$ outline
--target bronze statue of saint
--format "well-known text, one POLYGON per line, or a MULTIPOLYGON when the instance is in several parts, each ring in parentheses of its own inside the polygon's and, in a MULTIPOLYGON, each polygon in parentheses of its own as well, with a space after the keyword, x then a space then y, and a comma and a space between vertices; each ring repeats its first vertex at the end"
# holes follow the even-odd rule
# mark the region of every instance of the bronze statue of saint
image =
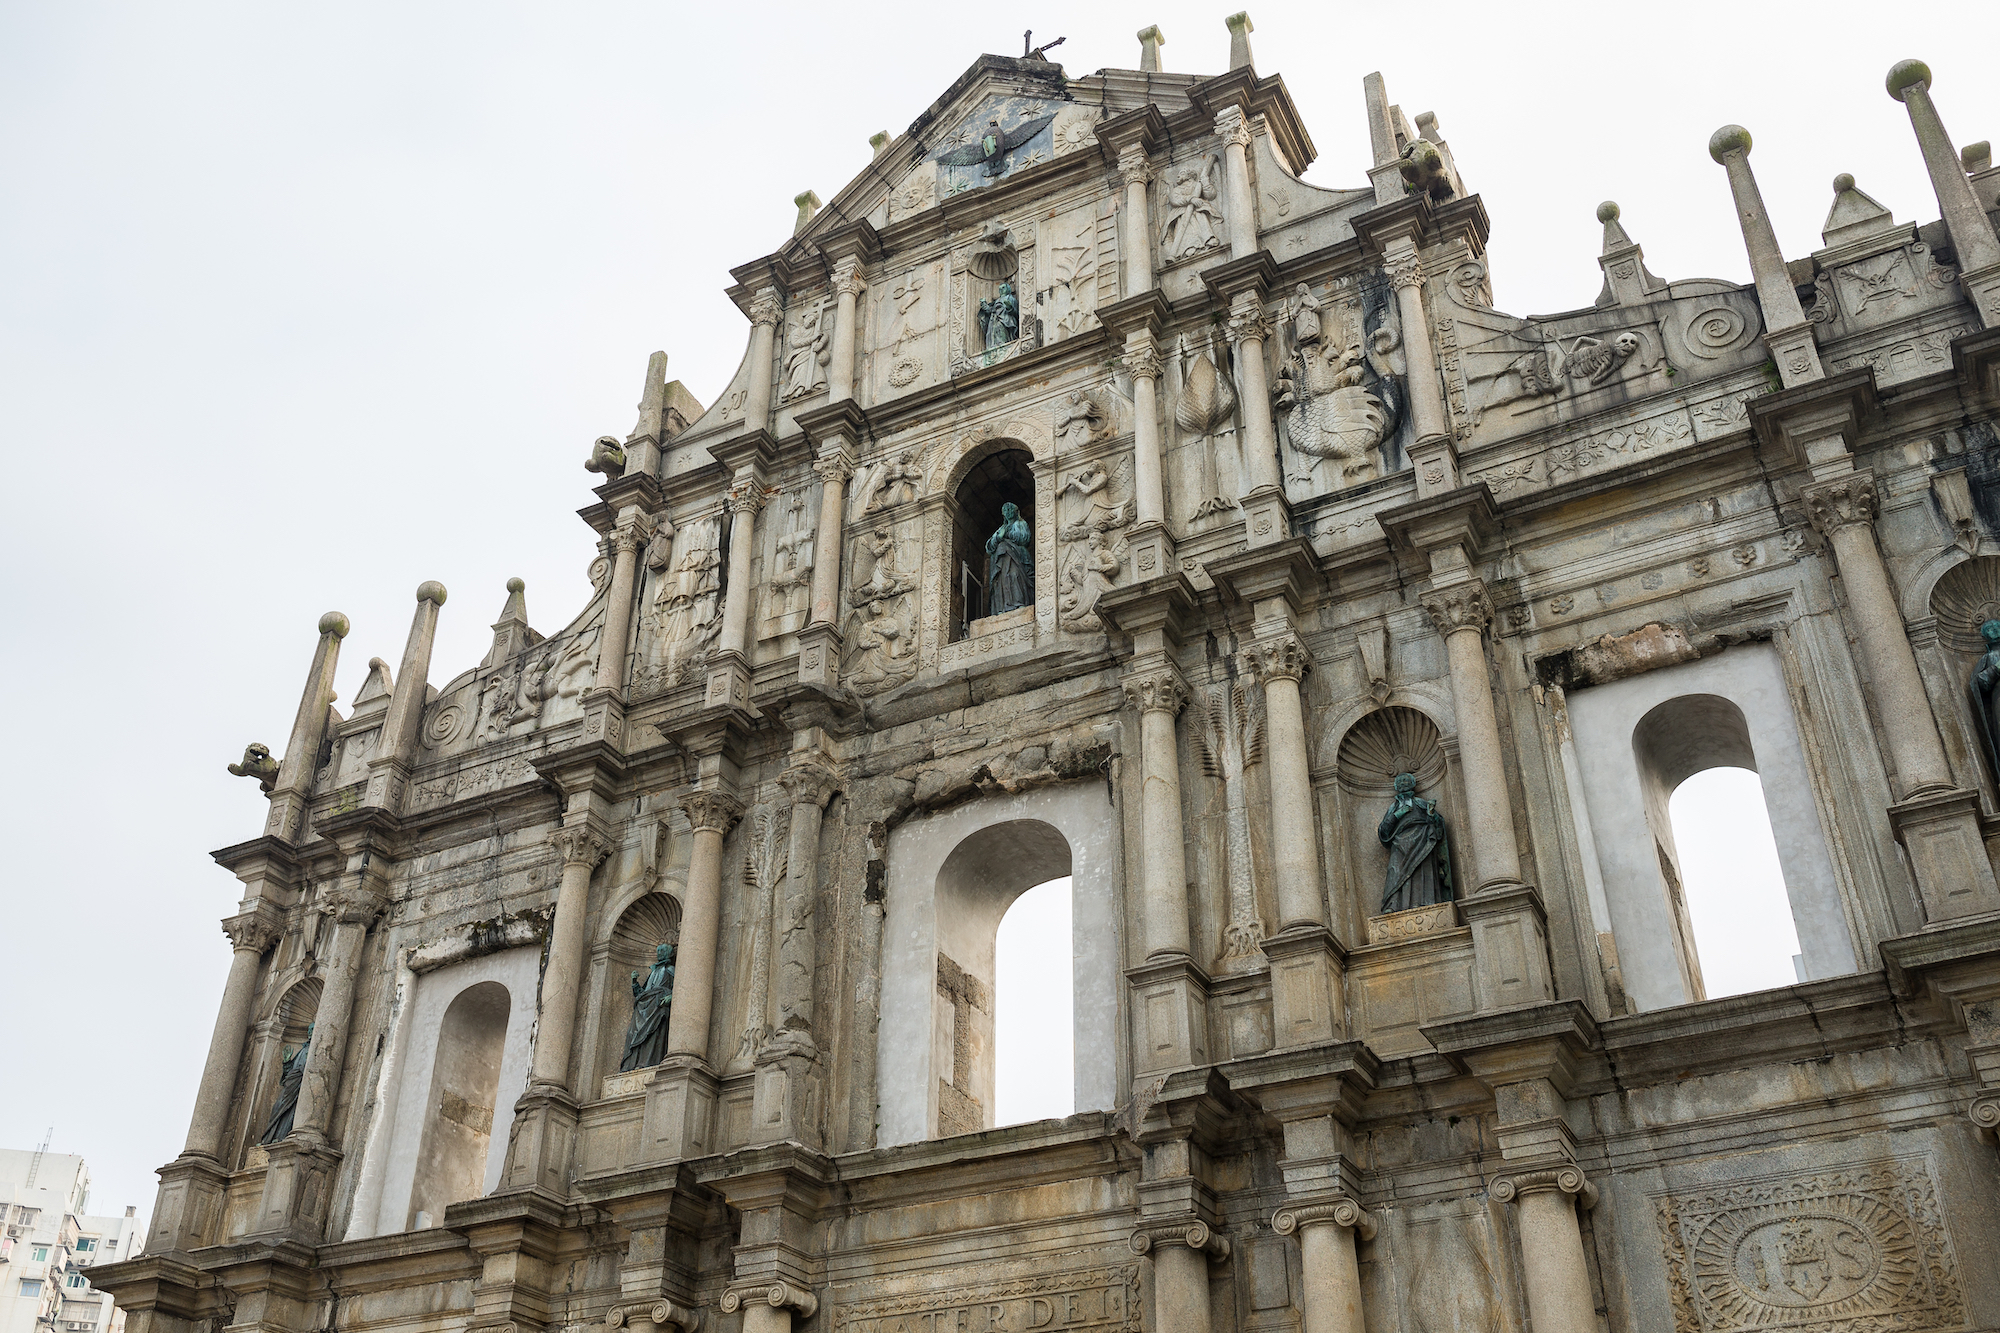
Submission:
POLYGON ((983 348, 990 350, 1007 345, 1017 339, 1019 323, 1019 301, 1010 283, 1001 282, 995 297, 980 302, 977 315, 983 348))
POLYGON ((653 1067, 661 1063, 666 1056, 675 967, 676 945, 664 943, 656 947, 655 962, 643 980, 637 970, 630 974, 635 1009, 628 1028, 620 1072, 653 1067))
POLYGON ((1389 851, 1389 863, 1381 912, 1385 914, 1451 901, 1454 895, 1445 823, 1435 801, 1417 796, 1415 775, 1404 772, 1394 779, 1395 798, 1378 826, 1378 839, 1389 851))
POLYGON ((283 1055, 278 1095, 270 1110, 265 1131, 258 1141, 260 1145, 276 1144, 289 1136, 292 1131, 306 1063, 309 1055, 313 1027, 309 1024, 305 1040, 294 1050, 283 1055))
POLYGON ((1978 723, 1988 761, 1992 766, 1996 781, 2000 781, 2000 692, 1996 692, 1996 686, 2000 686, 2000 618, 1985 621, 1978 629, 1987 647, 1970 677, 1968 688, 1969 701, 1978 723))
POLYGON ((1002 524, 989 538, 986 547, 988 559, 989 616, 1032 605, 1034 598, 1034 579, 1031 529, 1014 502, 1007 502, 1002 505, 1002 524))

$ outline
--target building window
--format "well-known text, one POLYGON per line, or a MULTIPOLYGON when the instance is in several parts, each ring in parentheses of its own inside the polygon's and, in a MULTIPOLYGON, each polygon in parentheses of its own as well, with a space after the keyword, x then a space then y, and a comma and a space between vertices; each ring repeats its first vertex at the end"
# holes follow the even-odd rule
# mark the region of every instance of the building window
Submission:
POLYGON ((48 1259, 49 1249, 46 1245, 33 1247, 31 1258, 32 1262, 44 1262, 48 1259))
POLYGON ((38 1279, 24 1279, 20 1283, 20 1296, 29 1298, 40 1297, 43 1289, 43 1282, 38 1279))
POLYGON ((83 1237, 78 1239, 75 1249, 80 1253, 87 1253, 92 1251, 96 1248, 97 1242, 94 1238, 83 1237))
POLYGON ((81 1288, 85 1286, 86 1282, 85 1278, 80 1274, 71 1274, 66 1279, 65 1285, 71 1288, 81 1288))

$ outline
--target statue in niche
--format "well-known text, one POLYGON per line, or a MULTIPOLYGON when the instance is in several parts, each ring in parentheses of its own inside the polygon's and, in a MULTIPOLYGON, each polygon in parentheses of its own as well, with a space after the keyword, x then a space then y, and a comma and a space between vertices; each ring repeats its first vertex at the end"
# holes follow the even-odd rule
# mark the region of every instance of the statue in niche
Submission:
POLYGON ((666 1055, 675 971, 676 945, 663 942, 655 950, 655 961, 643 980, 637 970, 629 974, 635 1009, 627 1030, 620 1072, 653 1067, 661 1063, 666 1055))
POLYGON ((1435 801, 1417 796, 1415 775, 1403 772, 1394 778, 1394 800, 1378 826, 1378 839, 1389 851, 1389 862, 1381 911, 1385 914, 1452 901, 1454 893, 1445 824, 1435 801))
POLYGON ((978 309, 978 324, 984 349, 991 350, 1002 347, 1014 341, 1018 335, 1019 321, 1019 303, 1011 283, 1002 281, 994 297, 980 301, 978 309))
POLYGON ((1979 625, 1979 632, 1987 647, 1970 677, 1968 687, 1969 701, 1978 723, 1988 761, 1993 767, 1996 781, 2000 781, 2000 619, 1990 619, 1979 625))
POLYGON ((1219 158, 1211 154, 1199 161, 1185 162, 1168 172, 1165 199, 1168 216, 1162 232, 1161 252, 1164 259, 1171 260, 1221 246, 1222 217, 1214 202, 1219 196, 1218 182, 1219 158))
POLYGON ((258 1141, 260 1145, 273 1145, 288 1137, 292 1132, 314 1026, 309 1025, 303 1042, 294 1050, 283 1055, 278 1093, 269 1114, 265 1131, 258 1141))
POLYGON ((1034 600, 1034 583, 1032 537, 1030 526, 1020 515, 1019 507, 1013 501, 1002 504, 1002 523, 986 542, 988 561, 989 615, 997 615, 1031 605, 1034 600))
POLYGON ((826 382, 826 369, 831 359, 831 331, 825 319, 825 302, 804 309, 790 334, 785 363, 785 386, 782 398, 787 401, 808 395, 826 382))

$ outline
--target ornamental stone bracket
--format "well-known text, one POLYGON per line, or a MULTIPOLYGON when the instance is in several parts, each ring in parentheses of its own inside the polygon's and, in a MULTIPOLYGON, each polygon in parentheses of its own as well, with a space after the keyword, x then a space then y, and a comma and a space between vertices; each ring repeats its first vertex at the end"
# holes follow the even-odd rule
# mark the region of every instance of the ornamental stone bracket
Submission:
POLYGON ((1278 1235, 1290 1235, 1312 1227, 1329 1225, 1351 1230, 1363 1241, 1373 1241, 1378 1229, 1376 1219, 1356 1201, 1344 1196, 1331 1196, 1320 1201, 1289 1204, 1277 1210, 1272 1217, 1272 1228, 1278 1235))
POLYGON ((1184 1245, 1205 1255, 1212 1261, 1225 1261, 1231 1253, 1230 1241, 1217 1233, 1205 1222, 1195 1217, 1145 1222, 1135 1229, 1128 1242, 1134 1254, 1144 1255, 1164 1247, 1184 1245))
POLYGON ((1571 1164, 1553 1168, 1519 1172, 1493 1178, 1489 1183, 1489 1192, 1497 1202, 1508 1203, 1523 1195, 1541 1192, 1556 1191, 1575 1198, 1579 1206, 1587 1210, 1594 1208, 1599 1200, 1599 1191, 1578 1166, 1571 1164))
POLYGON ((718 1301, 718 1309, 724 1314, 734 1314, 747 1305, 765 1304, 773 1308, 794 1311, 800 1318, 811 1318, 819 1308, 818 1298, 809 1290, 784 1280, 772 1280, 735 1285, 726 1290, 718 1301))

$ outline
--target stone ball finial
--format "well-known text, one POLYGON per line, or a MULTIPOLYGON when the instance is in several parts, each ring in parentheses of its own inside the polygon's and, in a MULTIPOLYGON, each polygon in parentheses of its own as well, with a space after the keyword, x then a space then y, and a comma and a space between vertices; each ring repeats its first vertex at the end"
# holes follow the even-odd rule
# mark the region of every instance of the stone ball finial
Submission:
POLYGON ((1710 157, 1720 165, 1728 153, 1739 150, 1747 155, 1752 145, 1751 133, 1741 125, 1724 125, 1712 135, 1708 146, 1710 157))
POLYGON ((1898 101, 1904 100, 1904 92, 1912 86, 1921 85, 1927 89, 1932 79, 1931 71, 1924 62, 1914 59, 1898 61, 1891 69, 1886 77, 1886 90, 1891 97, 1898 101))
POLYGON ((1855 188, 1856 183, 1854 175, 1847 173, 1840 173, 1833 178, 1832 187, 1836 194, 1843 193, 1855 188))
POLYGON ((506 582, 506 590, 510 593, 519 593, 524 591, 525 587, 525 581, 518 577, 511 577, 506 582))
POLYGON ((446 588, 439 582, 430 579, 419 585, 416 591, 416 599, 421 602, 428 601, 440 606, 445 603, 447 596, 446 588))
POLYGON ((329 611, 322 616, 318 623, 318 631, 322 636, 330 634, 337 639, 344 639, 350 631, 350 620, 344 613, 329 611))
POLYGON ((1607 200, 1599 204, 1596 210, 1596 218, 1601 223, 1608 223, 1617 220, 1621 214, 1620 206, 1614 201, 1607 200))

